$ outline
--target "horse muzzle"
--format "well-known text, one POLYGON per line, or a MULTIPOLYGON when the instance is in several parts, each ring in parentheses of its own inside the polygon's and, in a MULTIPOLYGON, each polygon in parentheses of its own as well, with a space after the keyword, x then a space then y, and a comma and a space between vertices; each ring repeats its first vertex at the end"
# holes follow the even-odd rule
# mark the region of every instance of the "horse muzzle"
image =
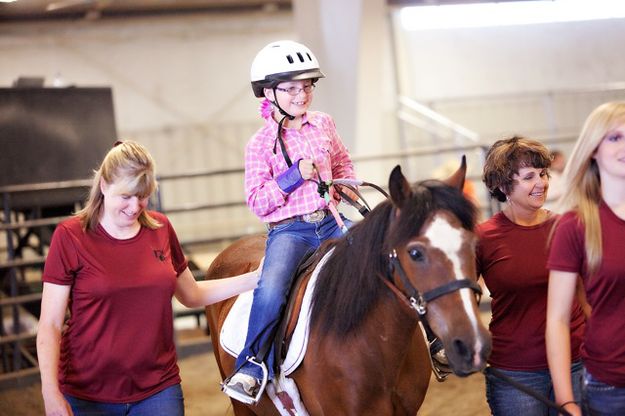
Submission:
POLYGON ((455 338, 448 343, 443 340, 450 367, 457 376, 464 377, 483 370, 487 364, 487 360, 491 350, 491 337, 487 330, 480 327, 476 335, 473 339, 455 338))

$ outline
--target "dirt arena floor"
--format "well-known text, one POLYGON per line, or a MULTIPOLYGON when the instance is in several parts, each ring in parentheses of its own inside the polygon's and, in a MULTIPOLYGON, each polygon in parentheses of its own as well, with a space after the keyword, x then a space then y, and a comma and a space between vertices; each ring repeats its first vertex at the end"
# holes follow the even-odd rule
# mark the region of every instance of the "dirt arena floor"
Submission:
MULTIPOLYGON (((183 329, 176 332, 177 341, 192 348, 184 348, 185 357, 179 359, 179 363, 185 400, 185 416, 224 416, 233 415, 229 400, 219 389, 220 376, 208 338, 205 334, 206 325, 204 321, 199 327, 191 325, 192 329, 183 329)), ((441 384, 432 378, 424 404, 418 413, 419 416, 484 416, 490 413, 485 398, 484 377, 480 373, 466 378, 451 377, 441 384)), ((23 387, 0 389, 0 416, 35 416, 44 415, 44 408, 40 390, 41 386, 39 382, 35 381, 23 387)), ((205 252, 194 253, 194 261, 205 270, 214 257, 215 253, 205 250, 205 252)), ((490 311, 484 310, 480 316, 486 325, 490 319, 490 311)), ((194 320, 190 317, 184 319, 194 320)))
MULTIPOLYGON (((203 353, 193 355, 179 360, 185 400, 186 416, 220 416, 233 415, 229 401, 225 395, 219 391, 219 373, 212 352, 208 351, 203 353)), ((443 383, 439 383, 432 379, 423 408, 417 413, 421 416, 477 416, 488 415, 489 411, 484 396, 484 383, 482 375, 478 374, 465 378, 452 377, 443 383)), ((39 382, 26 387, 0 390, 0 416, 31 416, 44 415, 44 411, 39 382)))

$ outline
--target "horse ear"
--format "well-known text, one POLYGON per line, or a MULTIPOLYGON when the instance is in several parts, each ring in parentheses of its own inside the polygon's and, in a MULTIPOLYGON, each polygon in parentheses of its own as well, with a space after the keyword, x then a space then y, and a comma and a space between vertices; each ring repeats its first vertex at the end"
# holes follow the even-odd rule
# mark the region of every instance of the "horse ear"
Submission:
POLYGON ((396 207, 401 208, 407 200, 411 197, 412 193, 410 185, 406 179, 401 171, 401 168, 398 164, 392 171, 390 175, 389 182, 389 188, 392 202, 396 207))
POLYGON ((467 156, 463 155, 461 160, 461 164, 457 171, 450 176, 450 177, 443 181, 445 183, 450 186, 454 187, 462 191, 464 185, 466 174, 467 166, 466 161, 466 157, 467 156))

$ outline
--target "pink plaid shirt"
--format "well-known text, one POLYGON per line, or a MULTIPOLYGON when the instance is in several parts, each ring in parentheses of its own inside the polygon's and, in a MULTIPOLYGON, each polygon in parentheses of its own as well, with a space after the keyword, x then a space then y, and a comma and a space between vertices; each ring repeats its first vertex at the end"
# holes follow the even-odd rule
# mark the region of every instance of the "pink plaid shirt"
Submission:
MULTIPOLYGON (((269 223, 312 212, 327 207, 325 200, 318 195, 316 183, 310 180, 306 181, 298 188, 290 194, 282 192, 275 179, 288 168, 276 136, 278 124, 271 116, 265 120, 265 124, 248 142, 245 149, 245 187, 247 203, 251 210, 264 222, 269 223)), ((354 178, 353 165, 347 150, 341 141, 332 118, 323 112, 309 111, 304 116, 301 129, 283 129, 283 139, 289 156, 293 163, 300 159, 312 159, 323 181, 341 178, 354 178)))

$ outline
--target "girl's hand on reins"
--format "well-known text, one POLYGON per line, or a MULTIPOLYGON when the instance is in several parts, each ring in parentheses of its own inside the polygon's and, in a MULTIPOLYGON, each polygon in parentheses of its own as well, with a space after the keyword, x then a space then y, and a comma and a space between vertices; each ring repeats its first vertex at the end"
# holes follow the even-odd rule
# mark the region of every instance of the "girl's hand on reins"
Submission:
POLYGON ((301 177, 305 180, 313 179, 314 177, 314 172, 315 170, 312 159, 303 159, 299 161, 299 169, 301 177))

